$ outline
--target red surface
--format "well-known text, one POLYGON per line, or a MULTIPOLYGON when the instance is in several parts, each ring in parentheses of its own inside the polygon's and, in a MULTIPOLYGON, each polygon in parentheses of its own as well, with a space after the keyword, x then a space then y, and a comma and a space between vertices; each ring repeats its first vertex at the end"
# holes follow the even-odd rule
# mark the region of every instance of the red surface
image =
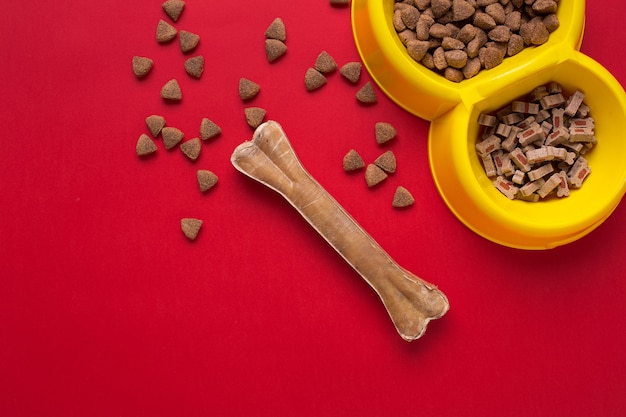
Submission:
MULTIPOLYGON (((377 106, 361 107, 353 97, 357 89, 334 73, 322 89, 308 94, 303 87, 304 72, 325 49, 341 64, 359 59, 351 34, 349 9, 331 8, 327 2, 262 1, 229 3, 190 1, 176 27, 197 33, 208 64, 200 81, 187 77, 177 44, 159 45, 154 39, 155 24, 164 16, 158 1, 67 2, 4 2, 0 19, 0 126, 0 275, 0 413, 4 416, 347 416, 462 416, 626 416, 626 336, 624 329, 626 282, 626 207, 622 203, 604 225, 581 241, 551 251, 527 252, 500 247, 473 234, 452 216, 437 194, 427 166, 427 123, 400 110, 380 92, 377 106), (242 115, 246 105, 263 106, 283 126, 305 166, 401 265, 442 288, 452 306, 445 318, 432 322, 423 339, 410 343, 400 340, 376 295, 280 197, 235 171, 228 160, 233 149, 252 134, 242 115), (191 164, 180 151, 159 149, 154 159, 138 160, 134 147, 139 134, 147 132, 143 118, 157 112, 192 138, 204 116, 220 124, 224 134, 204 145, 199 161, 191 164), (398 171, 376 190, 367 189, 361 174, 345 175, 340 161, 351 147, 369 161, 391 148, 398 158, 398 171), (276 16, 282 17, 287 27, 288 54, 271 66, 264 58, 263 33, 276 16), (165 105, 159 97, 160 86, 175 76, 181 82, 184 98, 181 104, 165 105), (381 148, 373 140, 373 124, 378 121, 392 122, 399 132, 395 141, 381 148), (401 212, 390 207, 395 186, 404 185, 416 195, 416 205, 401 212), (203 196, 197 188, 195 173, 198 168, 212 169, 221 179, 217 187, 203 196), (190 215, 205 220, 196 242, 188 242, 179 229, 179 219, 190 215), (242 103, 236 91, 240 76, 260 83, 262 91, 251 103, 242 103), (137 80, 131 72, 132 55, 147 55, 156 61, 146 80, 137 80)), ((623 85, 626 81, 623 56, 625 7, 620 0, 590 1, 583 51, 609 69, 623 85)), ((360 86, 371 78, 363 73, 360 86)))

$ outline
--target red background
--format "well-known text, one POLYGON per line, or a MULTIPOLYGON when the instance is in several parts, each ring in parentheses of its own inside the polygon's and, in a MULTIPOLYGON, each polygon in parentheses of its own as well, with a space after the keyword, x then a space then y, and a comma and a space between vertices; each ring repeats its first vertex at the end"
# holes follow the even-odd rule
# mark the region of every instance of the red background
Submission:
MULTIPOLYGON (((351 33, 349 8, 332 8, 327 1, 189 2, 176 27, 202 36, 196 53, 206 56, 205 74, 199 81, 186 76, 178 44, 158 45, 154 38, 156 23, 165 16, 158 1, 63 1, 49 2, 3 2, 0 20, 0 167, 0 413, 4 416, 339 416, 426 415, 449 416, 617 416, 626 414, 626 336, 624 329, 626 282, 626 206, 622 203, 604 225, 578 242, 550 251, 529 252, 500 247, 472 233, 453 217, 437 194, 429 172, 427 157, 427 123, 401 110, 379 92, 376 106, 360 106, 353 95, 371 77, 365 72, 355 87, 334 73, 322 89, 308 94, 303 85, 304 72, 324 49, 340 64, 359 59, 351 33), (237 172, 228 161, 233 148, 253 135, 242 114, 246 105, 265 107, 269 118, 280 121, 305 166, 401 265, 440 287, 450 299, 451 309, 443 319, 432 322, 423 338, 408 344, 397 335, 376 294, 279 196, 237 172), (200 120, 207 116, 222 127, 222 136, 204 144, 199 161, 192 163, 178 150, 166 151, 161 144, 155 157, 140 161, 134 149, 139 134, 147 132, 143 118, 156 112, 191 138, 197 135, 200 120), (398 171, 377 189, 367 189, 362 174, 346 175, 340 163, 349 148, 356 148, 368 163, 388 148, 398 156, 398 171), (288 54, 270 66, 263 51, 264 30, 275 17, 282 17, 287 28, 288 54), (166 106, 159 97, 159 88, 172 77, 181 81, 183 102, 166 106), (383 147, 374 143, 373 126, 376 121, 390 121, 398 130, 397 138, 383 147), (416 205, 401 212, 390 207, 395 186, 403 185, 415 194, 416 205), (156 66, 145 80, 137 80, 130 69, 133 55, 153 57, 156 66), (188 216, 205 220, 196 242, 189 242, 180 232, 179 219, 188 216), (261 93, 250 103, 242 103, 236 90, 241 76, 261 84, 261 93), (202 196, 194 174, 201 167, 219 175, 218 186, 202 196)), ((625 7, 620 0, 598 0, 588 3, 586 31, 582 51, 606 66, 624 86, 626 79, 623 56, 625 7)))

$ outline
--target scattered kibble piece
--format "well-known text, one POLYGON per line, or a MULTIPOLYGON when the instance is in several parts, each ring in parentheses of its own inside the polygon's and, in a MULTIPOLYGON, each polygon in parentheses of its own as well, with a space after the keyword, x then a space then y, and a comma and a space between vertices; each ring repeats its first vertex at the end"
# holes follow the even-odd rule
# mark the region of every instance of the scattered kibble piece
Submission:
POLYGON ((377 122, 375 125, 375 136, 377 144, 383 144, 395 138, 397 134, 397 131, 394 126, 387 122, 377 122))
POLYGON ((203 118, 200 125, 200 138, 205 141, 214 137, 218 136, 222 131, 220 127, 214 122, 207 118, 203 118))
POLYGON ((203 73, 204 67, 204 57, 200 55, 193 57, 187 59, 184 64, 185 71, 191 76, 195 78, 200 78, 203 73))
POLYGON ((149 115, 145 120, 147 126, 152 136, 156 138, 160 134, 162 129, 166 125, 166 121, 164 117, 159 115, 149 115))
POLYGON ((277 39, 265 39, 265 50, 266 56, 269 62, 272 63, 274 62, 284 55, 287 51, 287 47, 285 43, 277 39))
POLYGON ((320 72, 324 74, 330 73, 336 70, 337 66, 336 62, 332 56, 326 51, 322 51, 317 57, 316 59, 314 68, 320 72))
POLYGON ((327 83, 327 79, 322 73, 317 70, 313 68, 308 68, 305 74, 304 80, 306 89, 309 91, 312 91, 320 88, 327 83))
POLYGON ((180 147, 181 151, 191 160, 193 161, 197 160, 201 151, 201 139, 197 137, 182 143, 180 147))
POLYGON ((255 129, 262 124, 265 118, 266 114, 266 110, 262 108, 258 107, 249 107, 244 109, 245 116, 247 124, 254 129, 255 129))
POLYGON ((161 19, 157 25, 156 34, 156 40, 160 43, 166 43, 174 39, 177 33, 177 29, 165 21, 161 19))
POLYGON ((197 176, 198 184, 200 189, 203 193, 215 186, 218 182, 218 178, 216 174, 208 170, 201 169, 197 171, 197 176))
POLYGON ((278 40, 282 42, 286 42, 286 29, 284 23, 280 17, 278 17, 270 24, 265 33, 265 37, 268 39, 273 39, 278 40))
POLYGON ((360 155, 358 154, 356 150, 352 149, 343 157, 343 169, 347 172, 362 169, 365 165, 364 161, 360 155))
POLYGON ((414 198, 410 192, 404 187, 398 186, 394 194, 392 202, 392 206, 396 208, 402 208, 410 206, 415 202, 414 198))
POLYGON ((185 2, 181 0, 168 0, 161 4, 164 11, 173 21, 177 22, 179 18, 183 11, 185 4, 185 2))
POLYGON ((552 82, 537 87, 526 96, 513 101, 493 114, 480 114, 477 121, 481 128, 481 135, 475 147, 486 174, 500 192, 508 198, 534 202, 542 200, 552 195, 559 198, 569 196, 571 188, 579 188, 591 171, 584 156, 596 145, 595 120, 589 115, 590 111, 583 101, 584 95, 580 90, 568 97, 558 83, 552 82))
POLYGON ((143 156, 151 154, 157 151, 157 147, 153 140, 149 136, 145 134, 141 134, 137 142, 136 147, 136 152, 138 156, 143 156))
POLYGON ((373 104, 377 103, 377 96, 371 81, 368 81, 356 94, 356 99, 360 102, 364 104, 373 104))
POLYGON ((160 93, 162 98, 167 100, 176 101, 180 101, 182 98, 182 93, 179 85, 177 79, 172 79, 165 84, 162 88, 160 93))
POLYGON ((167 126, 162 128, 161 133, 163 140, 165 148, 169 150, 176 146, 184 137, 184 133, 177 128, 167 126))
POLYGON ((382 182, 388 177, 387 173, 378 166, 374 164, 368 164, 365 173, 365 178, 367 186, 371 188, 372 187, 382 182))
POLYGON ((239 94, 241 99, 245 101, 251 100, 253 98, 260 92, 260 87, 257 83, 246 78, 240 78, 239 83, 239 94))
POLYGON ((388 173, 394 173, 396 170, 396 158, 394 153, 390 149, 379 156, 374 162, 374 164, 388 173))
POLYGON ((181 229, 185 236, 190 240, 195 240, 203 224, 202 220, 193 218, 182 218, 181 221, 181 229))
POLYGON ((132 59, 132 65, 134 74, 137 78, 141 78, 145 76, 149 73, 153 66, 153 60, 147 57, 135 56, 132 59))
POLYGON ((184 53, 190 52, 196 48, 200 40, 200 36, 194 33, 185 30, 181 30, 179 34, 179 39, 181 51, 184 53))
POLYGON ((340 69, 340 74, 349 81, 354 84, 355 84, 359 81, 362 68, 362 64, 359 62, 350 62, 343 65, 340 69))

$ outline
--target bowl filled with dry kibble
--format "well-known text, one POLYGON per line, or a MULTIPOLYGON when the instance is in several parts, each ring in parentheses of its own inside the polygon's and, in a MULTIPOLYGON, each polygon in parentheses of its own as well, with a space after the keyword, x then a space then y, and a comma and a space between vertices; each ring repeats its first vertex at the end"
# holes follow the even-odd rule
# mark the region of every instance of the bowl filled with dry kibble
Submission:
POLYGON ((402 108, 431 122, 429 137, 429 160, 436 185, 445 202, 458 219, 477 234, 502 245, 524 249, 548 249, 574 241, 594 230, 614 211, 626 191, 626 141, 622 127, 626 122, 626 95, 623 88, 605 68, 579 51, 584 29, 585 2, 581 0, 353 0, 352 20, 355 39, 364 64, 381 89, 402 108))

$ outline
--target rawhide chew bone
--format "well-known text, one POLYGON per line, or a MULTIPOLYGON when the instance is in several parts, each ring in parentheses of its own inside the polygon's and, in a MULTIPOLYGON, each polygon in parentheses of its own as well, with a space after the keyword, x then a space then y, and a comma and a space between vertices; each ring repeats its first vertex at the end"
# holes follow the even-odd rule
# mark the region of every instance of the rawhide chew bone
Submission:
POLYGON ((232 154, 231 161, 236 169, 282 195, 339 254, 352 266, 379 295, 399 334, 404 340, 411 341, 422 337, 429 321, 443 316, 450 308, 446 296, 433 285, 424 281, 398 265, 325 189, 307 172, 298 159, 280 125, 274 121, 267 121, 256 129, 252 139, 239 145, 232 154))

